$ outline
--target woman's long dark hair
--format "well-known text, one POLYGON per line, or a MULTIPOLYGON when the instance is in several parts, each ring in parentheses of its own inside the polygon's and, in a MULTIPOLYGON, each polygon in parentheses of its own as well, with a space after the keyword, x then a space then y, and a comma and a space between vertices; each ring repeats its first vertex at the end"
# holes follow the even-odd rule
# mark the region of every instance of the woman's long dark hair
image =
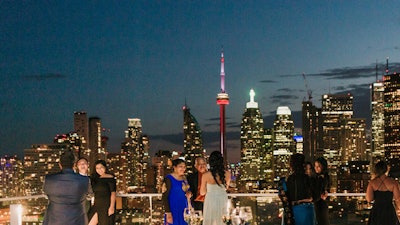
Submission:
POLYGON ((291 154, 290 161, 290 165, 292 169, 294 174, 305 174, 305 167, 304 169, 305 163, 305 156, 303 154, 297 153, 292 155, 291 154))
POLYGON ((379 162, 375 164, 375 174, 378 178, 379 177, 386 173, 388 169, 388 167, 386 163, 387 162, 381 161, 379 161, 379 162))
POLYGON ((224 160, 220 152, 218 151, 213 151, 210 156, 209 161, 210 166, 210 170, 215 181, 218 185, 222 185, 226 186, 225 175, 225 171, 224 160), (216 178, 218 175, 222 183, 219 183, 216 178))

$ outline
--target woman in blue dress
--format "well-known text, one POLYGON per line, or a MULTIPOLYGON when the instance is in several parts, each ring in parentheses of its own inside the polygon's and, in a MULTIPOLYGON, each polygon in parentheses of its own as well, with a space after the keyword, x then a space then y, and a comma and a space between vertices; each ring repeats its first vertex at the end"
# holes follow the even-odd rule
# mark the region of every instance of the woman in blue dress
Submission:
POLYGON ((167 175, 164 181, 164 185, 163 189, 162 199, 165 211, 164 224, 169 225, 188 225, 184 220, 184 209, 188 207, 188 200, 190 199, 190 195, 189 186, 185 176, 186 164, 182 159, 176 159, 172 161, 173 169, 172 173, 167 175))

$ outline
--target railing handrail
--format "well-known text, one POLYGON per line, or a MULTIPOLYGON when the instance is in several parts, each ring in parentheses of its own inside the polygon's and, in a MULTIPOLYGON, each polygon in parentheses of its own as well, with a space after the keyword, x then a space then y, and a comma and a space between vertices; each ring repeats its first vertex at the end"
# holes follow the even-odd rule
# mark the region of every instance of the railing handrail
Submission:
MULTIPOLYGON (((270 193, 228 193, 229 198, 230 197, 278 197, 278 193, 270 193)), ((162 193, 125 193, 117 193, 117 197, 161 197, 162 193)), ((12 197, 0 198, 0 202, 11 201, 25 200, 30 199, 43 198, 47 198, 47 195, 41 194, 43 195, 36 195, 24 196, 12 197)), ((363 197, 367 194, 363 193, 329 193, 328 196, 339 197, 363 197)))

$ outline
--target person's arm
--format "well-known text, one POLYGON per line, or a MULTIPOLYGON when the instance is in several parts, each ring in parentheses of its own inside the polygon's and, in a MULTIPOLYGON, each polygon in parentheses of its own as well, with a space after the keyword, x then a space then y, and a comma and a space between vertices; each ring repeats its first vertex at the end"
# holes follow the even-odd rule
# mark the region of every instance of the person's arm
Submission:
POLYGON ((168 198, 171 188, 171 183, 170 179, 166 178, 164 180, 164 184, 162 184, 166 186, 163 189, 165 188, 166 189, 161 191, 163 191, 162 196, 162 202, 164 207, 166 218, 167 223, 172 224, 173 222, 173 218, 171 212, 168 198))
POLYGON ((89 176, 88 179, 88 192, 86 198, 86 200, 91 201, 92 199, 93 197, 94 199, 94 194, 91 183, 89 176))
POLYGON ((227 190, 229 188, 231 180, 231 172, 228 170, 226 170, 225 173, 226 188, 227 190))
POLYGON ((372 181, 370 181, 367 187, 366 196, 367 203, 368 202, 370 202, 374 200, 373 190, 372 185, 372 181))
POLYGON ((399 185, 397 181, 393 180, 392 183, 393 181, 393 198, 395 202, 395 205, 398 212, 400 209, 400 192, 399 185))
POLYGON ((115 212, 116 195, 116 181, 114 177, 112 176, 113 178, 111 182, 110 180, 110 189, 111 193, 110 198, 110 205, 108 210, 108 214, 109 216, 114 214, 115 212))
POLYGON ((205 195, 207 190, 206 189, 206 180, 207 180, 206 178, 209 174, 211 172, 207 172, 203 174, 201 184, 200 191, 200 195, 205 195))
POLYGON ((115 208, 116 196, 116 192, 111 192, 110 199, 110 205, 108 211, 108 216, 113 215, 115 212, 115 208))

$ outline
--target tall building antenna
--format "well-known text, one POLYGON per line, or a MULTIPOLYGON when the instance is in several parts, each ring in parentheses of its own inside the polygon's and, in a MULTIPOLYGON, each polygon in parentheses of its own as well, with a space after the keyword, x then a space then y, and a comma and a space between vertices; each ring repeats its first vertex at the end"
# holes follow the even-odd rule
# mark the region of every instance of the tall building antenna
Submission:
POLYGON ((386 74, 390 73, 389 72, 389 60, 388 62, 389 58, 388 56, 386 59, 386 74))
POLYGON ((225 93, 225 79, 224 64, 224 55, 223 48, 222 46, 221 55, 221 70, 220 74, 221 78, 221 93, 225 93))
POLYGON ((375 67, 376 71, 375 70, 376 73, 376 82, 378 82, 378 61, 376 58, 376 69, 375 67))
POLYGON ((221 64, 221 70, 220 74, 221 80, 221 93, 217 93, 217 103, 220 107, 220 151, 224 158, 225 162, 227 162, 227 158, 226 145, 225 140, 226 142, 226 133, 225 128, 226 130, 225 115, 225 105, 229 105, 229 97, 225 89, 225 80, 224 63, 224 59, 223 48, 221 51, 221 60, 220 58, 221 64))

